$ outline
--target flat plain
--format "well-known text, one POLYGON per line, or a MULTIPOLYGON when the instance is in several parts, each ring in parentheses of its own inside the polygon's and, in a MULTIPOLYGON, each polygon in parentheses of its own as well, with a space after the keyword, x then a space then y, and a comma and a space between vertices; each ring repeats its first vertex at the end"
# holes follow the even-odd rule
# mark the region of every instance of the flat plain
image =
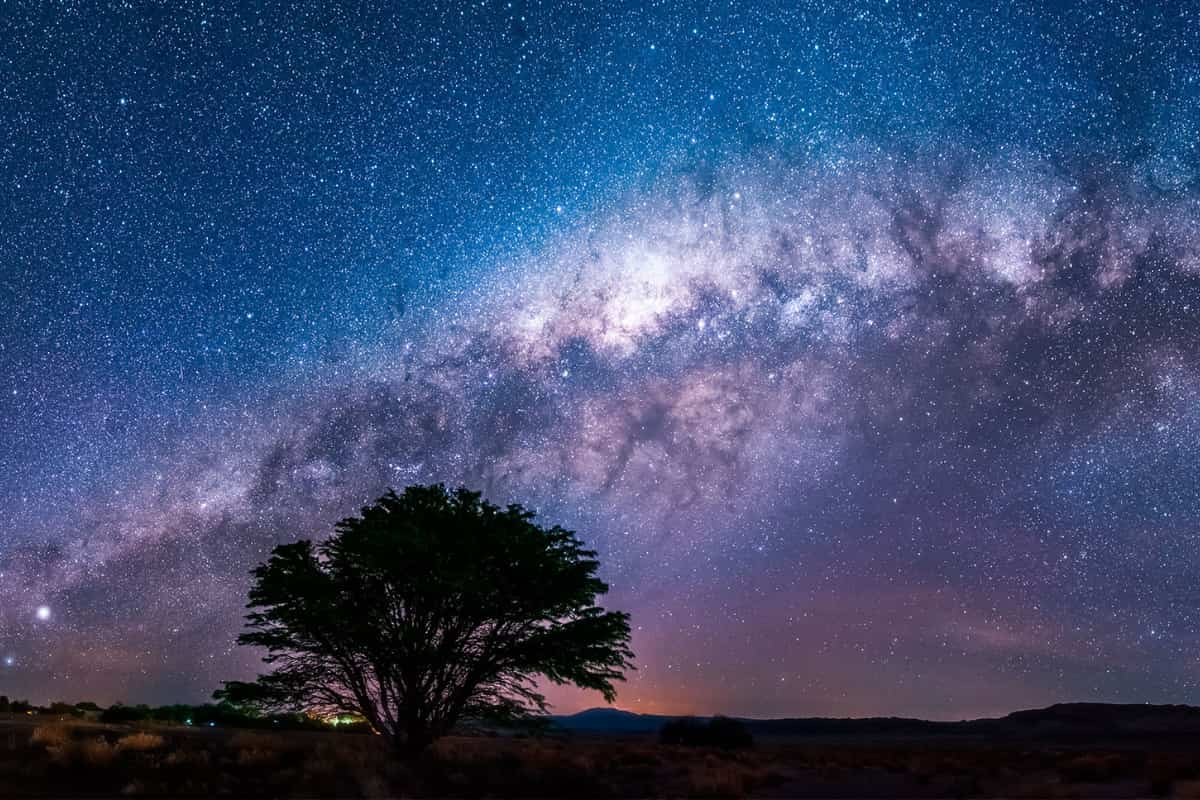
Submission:
POLYGON ((141 724, 130 726, 33 717, 0 719, 0 797, 167 796, 376 797, 420 796, 493 797, 893 797, 1072 797, 1083 798, 1200 797, 1200 737, 1190 734, 1175 736, 1076 737, 991 740, 978 736, 760 737, 752 747, 734 750, 663 745, 652 735, 567 734, 538 737, 461 736, 444 739, 414 763, 398 762, 377 737, 359 733, 202 729, 141 724))

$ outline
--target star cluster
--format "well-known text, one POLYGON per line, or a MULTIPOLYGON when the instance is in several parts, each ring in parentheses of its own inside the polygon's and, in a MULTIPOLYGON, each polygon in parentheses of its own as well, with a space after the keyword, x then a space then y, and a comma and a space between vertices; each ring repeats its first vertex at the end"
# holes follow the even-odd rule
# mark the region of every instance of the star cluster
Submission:
MULTIPOLYGON (((250 569, 279 541, 316 536, 388 487, 430 481, 467 484, 575 529, 601 552, 612 605, 632 612, 638 665, 618 702, 644 711, 963 717, 1064 700, 1200 702, 1200 461, 1200 21, 1190 4, 1076 4, 872 3, 602 4, 489 2, 401 8, 24 5, 4 23, 0 218, 0 504, 0 689, 40 699, 198 701, 222 680, 254 674, 255 655, 234 649, 250 569)), ((552 694, 564 710, 596 702, 565 689, 552 694)))

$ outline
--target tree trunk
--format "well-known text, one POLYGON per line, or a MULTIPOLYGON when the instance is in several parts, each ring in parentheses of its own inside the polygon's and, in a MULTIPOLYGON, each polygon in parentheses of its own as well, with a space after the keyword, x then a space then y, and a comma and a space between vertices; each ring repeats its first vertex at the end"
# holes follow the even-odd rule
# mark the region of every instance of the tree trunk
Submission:
POLYGON ((434 739, 427 729, 423 727, 410 727, 407 731, 394 737, 392 742, 394 751, 401 760, 410 761, 419 758, 428 748, 432 743, 434 739))

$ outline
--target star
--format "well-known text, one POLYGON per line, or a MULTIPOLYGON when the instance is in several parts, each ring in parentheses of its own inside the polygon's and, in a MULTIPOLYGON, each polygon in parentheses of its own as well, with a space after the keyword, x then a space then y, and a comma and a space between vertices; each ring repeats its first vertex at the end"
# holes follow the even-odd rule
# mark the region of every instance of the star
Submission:
MULTIPOLYGON (((623 15, 599 4, 477 5, 463 15, 409 2, 368 18, 331 2, 336 31, 318 36, 279 9, 214 8, 200 24, 218 37, 162 36, 198 29, 194 10, 176 3, 145 24, 122 25, 88 7, 46 23, 33 3, 6 10, 23 35, 6 46, 5 98, 21 113, 0 116, 6 173, 0 335, 0 609, 15 664, 71 626, 71 645, 38 650, 38 668, 6 673, 24 694, 49 697, 68 673, 80 698, 172 703, 256 673, 257 656, 237 647, 250 571, 279 542, 319 538, 390 485, 461 483, 574 530, 599 554, 613 607, 631 612, 642 667, 633 680, 647 707, 746 714, 946 716, 1079 698, 1200 703, 1192 665, 1177 656, 1195 622, 1178 589, 1200 581, 1194 522, 1200 512, 1200 166, 1192 135, 1200 115, 1200 42, 1170 2, 1132 18, 1116 0, 1096 0, 1084 16, 1036 3, 1017 16, 949 0, 935 20, 869 0, 847 15, 765 0, 687 15, 668 3, 623 15)), ((559 711, 596 701, 561 691, 559 711)))

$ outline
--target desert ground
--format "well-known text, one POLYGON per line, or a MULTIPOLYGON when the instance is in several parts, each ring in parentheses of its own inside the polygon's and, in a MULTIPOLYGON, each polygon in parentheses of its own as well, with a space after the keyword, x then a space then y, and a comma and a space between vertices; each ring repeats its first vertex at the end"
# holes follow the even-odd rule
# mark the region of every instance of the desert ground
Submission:
POLYGON ((382 741, 370 734, 296 731, 280 732, 150 725, 111 725, 71 720, 11 717, 0 721, 0 796, 150 796, 395 797, 401 796, 512 797, 953 797, 1200 797, 1200 739, 1190 736, 1165 739, 1134 737, 1118 741, 1008 742, 999 745, 975 738, 765 738, 746 749, 728 750, 662 745, 654 736, 570 735, 527 738, 478 736, 444 738, 416 763, 404 764, 392 759, 382 741))

